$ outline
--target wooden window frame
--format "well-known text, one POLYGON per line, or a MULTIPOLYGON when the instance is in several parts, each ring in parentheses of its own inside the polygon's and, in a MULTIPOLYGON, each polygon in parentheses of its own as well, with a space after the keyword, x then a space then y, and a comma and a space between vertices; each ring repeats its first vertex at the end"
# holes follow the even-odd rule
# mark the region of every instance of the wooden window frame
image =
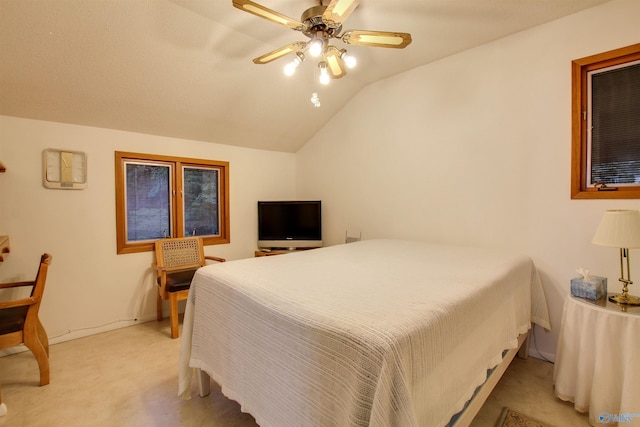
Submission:
POLYGON ((588 107, 588 73, 595 70, 640 60, 640 43, 590 56, 572 61, 572 150, 571 173, 571 199, 635 199, 640 198, 640 185, 617 187, 611 191, 586 186, 588 145, 588 133, 586 116, 588 107))
POLYGON ((220 170, 219 179, 219 197, 218 201, 219 211, 219 235, 213 236, 202 236, 205 245, 225 244, 230 242, 229 193, 229 163, 224 161, 197 159, 171 156, 125 152, 115 152, 116 216, 117 253, 121 254, 154 251, 154 240, 148 240, 137 242, 127 242, 126 220, 127 216, 125 196, 125 163, 129 161, 154 162, 173 165, 172 191, 171 222, 174 233, 173 237, 184 237, 183 222, 184 217, 183 208, 183 201, 182 186, 182 167, 214 167, 220 170))

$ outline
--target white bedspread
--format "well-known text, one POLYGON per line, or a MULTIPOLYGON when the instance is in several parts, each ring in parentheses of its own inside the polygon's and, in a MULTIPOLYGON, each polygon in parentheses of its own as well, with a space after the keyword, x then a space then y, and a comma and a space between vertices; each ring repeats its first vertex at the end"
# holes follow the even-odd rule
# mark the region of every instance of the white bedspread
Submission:
POLYGON ((309 426, 444 426, 460 409, 486 377, 486 370, 500 363, 502 350, 516 347, 518 335, 527 331, 532 321, 549 329, 549 319, 542 289, 532 261, 526 257, 482 249, 443 246, 396 240, 371 240, 279 256, 255 258, 212 265, 199 269, 192 286, 184 320, 179 393, 184 397, 190 396, 192 368, 202 368, 221 386, 224 394, 240 403, 243 411, 251 413, 262 427, 309 426))

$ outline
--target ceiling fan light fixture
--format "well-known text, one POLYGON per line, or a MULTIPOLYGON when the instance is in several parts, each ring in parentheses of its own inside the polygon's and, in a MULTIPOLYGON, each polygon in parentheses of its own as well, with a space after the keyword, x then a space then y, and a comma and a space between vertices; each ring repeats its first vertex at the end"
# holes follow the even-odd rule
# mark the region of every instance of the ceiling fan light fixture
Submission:
POLYGON ((308 51, 311 56, 314 57, 319 57, 322 52, 324 49, 324 42, 322 38, 318 37, 314 37, 309 43, 308 51))
POLYGON ((320 71, 319 80, 320 83, 324 85, 328 85, 331 79, 327 69, 327 63, 323 61, 318 64, 318 67, 320 71))
POLYGON ((348 68, 352 69, 353 68, 357 65, 357 61, 355 57, 347 53, 346 49, 341 49, 340 52, 340 57, 348 68))
POLYGON ((289 76, 293 75, 300 64, 305 60, 305 55, 301 52, 296 52, 296 54, 295 58, 284 67, 284 71, 285 75, 289 76))
MULTIPOLYGON (((386 48, 402 49, 412 43, 411 34, 398 32, 362 30, 342 30, 344 22, 358 6, 361 0, 314 0, 317 4, 304 10, 299 21, 250 0, 232 0, 233 6, 241 10, 302 33, 309 40, 295 42, 253 59, 255 64, 265 64, 292 53, 297 54, 284 68, 285 75, 292 76, 298 67, 305 59, 305 55, 313 57, 313 62, 317 62, 318 71, 314 73, 314 79, 319 78, 320 84, 327 85, 333 79, 339 79, 347 75, 347 70, 357 66, 356 58, 348 54, 346 49, 340 49, 330 44, 331 39, 337 39, 348 45, 356 45, 386 48), (322 4, 328 2, 327 6, 322 4)), ((319 107, 319 100, 316 95, 312 100, 315 106, 319 107)))

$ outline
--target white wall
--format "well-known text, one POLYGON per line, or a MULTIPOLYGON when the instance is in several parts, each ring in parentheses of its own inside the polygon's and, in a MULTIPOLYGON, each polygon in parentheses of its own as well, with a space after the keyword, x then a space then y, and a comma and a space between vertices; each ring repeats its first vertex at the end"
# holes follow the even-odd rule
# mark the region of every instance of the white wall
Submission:
MULTIPOLYGON (((619 291, 618 250, 591 245, 590 240, 605 209, 640 209, 639 200, 570 200, 571 94, 570 60, 639 42, 640 1, 618 0, 447 58, 366 87, 298 153, 297 170, 298 196, 309 194, 322 198, 325 211, 325 239, 329 244, 343 241, 345 229, 362 231, 363 238, 392 237, 461 244, 511 248, 531 256, 541 272, 552 318, 552 333, 536 332, 538 351, 549 358, 554 356, 563 302, 578 267, 588 268, 595 274, 608 276, 610 290, 619 291)), ((631 271, 640 272, 640 250, 633 255, 631 271)), ((640 294, 640 273, 636 277, 635 294, 640 294)))
POLYGON ((0 157, 8 171, 0 176, 0 235, 9 234, 12 252, 0 266, 0 282, 33 280, 41 253, 49 252, 53 255, 44 301, 41 307, 41 318, 53 343, 131 324, 133 319, 146 320, 155 318, 156 285, 150 268, 153 256, 152 252, 116 255, 114 150, 230 161, 231 244, 206 246, 205 253, 233 259, 251 257, 256 247, 257 233, 257 199, 293 198, 295 188, 295 154, 280 153, 111 130, 0 116, 0 157), (46 147, 85 151, 88 157, 88 188, 84 190, 46 190, 42 184, 42 152, 46 147))

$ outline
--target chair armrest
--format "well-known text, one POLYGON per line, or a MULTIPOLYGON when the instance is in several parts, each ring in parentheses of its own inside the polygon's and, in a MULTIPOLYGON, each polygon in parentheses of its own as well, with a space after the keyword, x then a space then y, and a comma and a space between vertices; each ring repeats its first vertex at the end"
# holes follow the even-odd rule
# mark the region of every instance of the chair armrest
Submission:
POLYGON ((35 304, 39 300, 36 298, 31 297, 27 298, 10 301, 0 302, 0 310, 5 309, 17 307, 28 306, 35 304))
POLYGON ((21 282, 5 283, 1 283, 0 285, 0 289, 8 289, 18 287, 29 286, 33 286, 35 285, 35 281, 23 281, 21 282))
POLYGON ((218 257, 212 256, 206 256, 205 254, 205 259, 207 260, 211 260, 219 262, 226 262, 226 259, 218 257))
POLYGON ((158 273, 159 274, 169 274, 182 271, 186 271, 195 270, 199 268, 198 264, 194 266, 193 265, 191 266, 182 266, 170 267, 154 266, 154 268, 158 273))

